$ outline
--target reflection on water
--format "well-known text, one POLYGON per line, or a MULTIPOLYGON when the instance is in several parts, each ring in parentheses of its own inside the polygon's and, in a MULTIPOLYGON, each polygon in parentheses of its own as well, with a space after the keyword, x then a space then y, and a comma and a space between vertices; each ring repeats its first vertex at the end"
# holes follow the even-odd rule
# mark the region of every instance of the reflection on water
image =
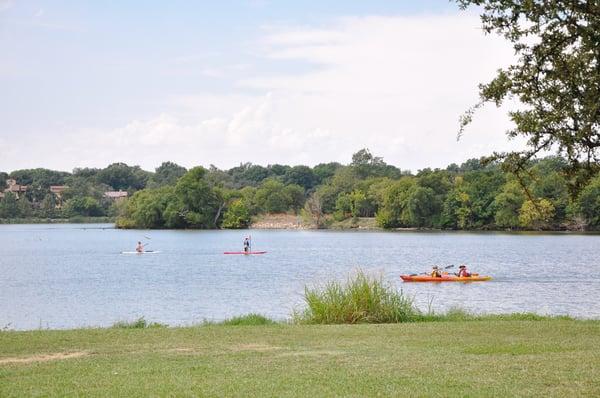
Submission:
POLYGON ((0 326, 14 329, 69 328, 84 326, 107 326, 119 320, 130 320, 143 316, 148 320, 177 325, 196 323, 205 319, 218 320, 245 313, 258 312, 279 319, 287 318, 293 309, 302 305, 302 292, 305 285, 316 285, 333 278, 344 278, 356 268, 383 274, 406 293, 414 297, 420 308, 427 310, 430 301, 436 310, 459 307, 478 312, 519 312, 530 311, 545 314, 567 314, 579 317, 600 317, 600 235, 407 232, 251 231, 254 250, 268 250, 267 255, 257 256, 222 255, 223 251, 240 250, 245 231, 126 231, 112 229, 110 225, 1 225, 0 231, 0 326), (461 284, 419 284, 401 283, 399 274, 424 272, 433 264, 447 264, 469 263, 472 271, 492 275, 492 282, 461 284), (148 243, 148 249, 162 251, 153 255, 122 255, 121 251, 134 250, 138 239, 148 243))

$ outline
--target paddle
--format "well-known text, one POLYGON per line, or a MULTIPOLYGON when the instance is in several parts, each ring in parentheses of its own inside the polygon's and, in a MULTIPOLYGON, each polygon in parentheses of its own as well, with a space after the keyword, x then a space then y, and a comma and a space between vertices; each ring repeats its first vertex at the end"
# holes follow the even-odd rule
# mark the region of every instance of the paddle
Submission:
MULTIPOLYGON (((430 273, 426 272, 423 272, 419 274, 410 274, 410 276, 424 275, 428 275, 430 273)), ((443 269, 449 269, 454 267, 454 265, 450 265, 448 266, 441 268, 443 269)))

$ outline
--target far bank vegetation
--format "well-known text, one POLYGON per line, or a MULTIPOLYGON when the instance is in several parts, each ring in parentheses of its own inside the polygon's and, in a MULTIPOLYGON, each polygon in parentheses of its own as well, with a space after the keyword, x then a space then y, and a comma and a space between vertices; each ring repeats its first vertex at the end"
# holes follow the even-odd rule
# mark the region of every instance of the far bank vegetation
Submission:
POLYGON ((198 167, 188 170, 171 162, 165 162, 152 173, 120 163, 101 169, 77 169, 70 173, 43 169, 23 170, 0 174, 0 187, 11 178, 29 188, 18 195, 4 191, 0 203, 0 220, 19 219, 34 217, 57 219, 73 217, 114 217, 119 228, 246 228, 263 215, 285 213, 294 215, 308 228, 349 227, 358 226, 362 220, 371 219, 373 223, 362 223, 386 229, 407 228, 473 230, 484 229, 507 230, 600 230, 600 174, 596 172, 582 184, 575 185, 566 172, 567 164, 561 157, 549 157, 530 161, 526 172, 518 177, 504 170, 499 163, 471 159, 460 165, 452 164, 443 169, 423 169, 413 173, 388 164, 365 149, 353 154, 351 164, 323 163, 313 167, 278 165, 262 166, 248 163, 226 170, 198 167), (114 200, 105 196, 106 191, 127 192, 127 197, 114 200), (64 185, 65 189, 59 199, 49 191, 51 185, 64 185))

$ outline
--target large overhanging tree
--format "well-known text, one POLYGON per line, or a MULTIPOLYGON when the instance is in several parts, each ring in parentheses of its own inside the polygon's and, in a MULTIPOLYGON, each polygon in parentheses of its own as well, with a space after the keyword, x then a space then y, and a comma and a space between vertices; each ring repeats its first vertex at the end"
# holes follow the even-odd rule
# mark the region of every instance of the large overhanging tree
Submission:
POLYGON ((597 170, 600 153, 600 1, 516 0, 456 0, 462 10, 472 6, 479 6, 481 10, 481 20, 485 33, 499 33, 512 43, 517 57, 516 63, 499 71, 494 79, 488 83, 480 85, 480 102, 465 113, 461 119, 460 135, 471 121, 474 111, 488 101, 500 106, 506 98, 517 98, 521 105, 519 110, 508 113, 515 127, 506 133, 512 138, 520 136, 527 138, 527 149, 519 152, 495 153, 493 159, 503 159, 506 167, 518 173, 523 170, 526 163, 537 154, 547 150, 556 151, 568 160, 574 191, 597 170))

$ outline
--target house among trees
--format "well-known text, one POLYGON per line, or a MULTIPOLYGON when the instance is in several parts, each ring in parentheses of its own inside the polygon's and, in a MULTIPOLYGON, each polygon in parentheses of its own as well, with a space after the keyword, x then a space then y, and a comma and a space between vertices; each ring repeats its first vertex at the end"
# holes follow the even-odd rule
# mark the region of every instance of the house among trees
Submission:
POLYGON ((55 195, 56 199, 56 205, 55 207, 59 209, 62 208, 62 193, 69 187, 65 185, 51 185, 50 188, 50 192, 55 195))
POLYGON ((128 193, 129 192, 120 190, 118 191, 108 191, 104 193, 104 197, 115 201, 124 199, 128 197, 128 193))
MULTIPOLYGON (((4 191, 4 192, 8 192, 13 193, 16 197, 18 199, 20 195, 20 194, 24 194, 27 190, 28 187, 25 185, 18 185, 15 179, 9 179, 6 181, 7 187, 4 191)), ((3 193, 1 197, 5 197, 3 193)))

